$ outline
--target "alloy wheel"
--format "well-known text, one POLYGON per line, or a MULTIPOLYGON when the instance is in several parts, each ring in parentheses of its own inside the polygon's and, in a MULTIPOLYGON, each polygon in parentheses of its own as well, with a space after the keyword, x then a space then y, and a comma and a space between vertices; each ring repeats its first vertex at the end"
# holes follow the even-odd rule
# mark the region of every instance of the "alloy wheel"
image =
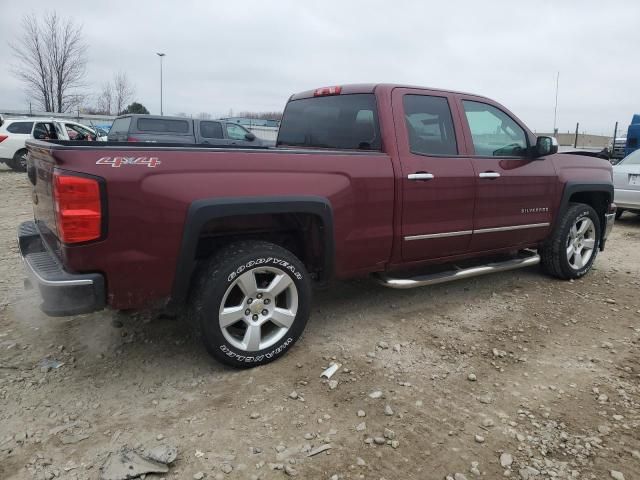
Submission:
POLYGON ((572 269, 579 270, 588 264, 593 255, 596 242, 595 234, 596 230, 594 223, 589 217, 582 217, 577 219, 571 228, 567 239, 566 248, 567 260, 572 269))
POLYGON ((298 309, 298 292, 294 282, 287 272, 275 267, 263 267, 247 271, 238 276, 228 287, 223 297, 219 311, 219 325, 226 340, 237 349, 244 351, 257 351, 270 347, 282 339, 287 333, 294 322, 298 309))

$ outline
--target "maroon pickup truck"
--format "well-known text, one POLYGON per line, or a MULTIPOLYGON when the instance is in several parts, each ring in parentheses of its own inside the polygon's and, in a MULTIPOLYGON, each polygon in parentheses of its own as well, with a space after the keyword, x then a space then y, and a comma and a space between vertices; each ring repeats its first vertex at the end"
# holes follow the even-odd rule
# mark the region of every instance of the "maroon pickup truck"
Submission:
POLYGON ((287 351, 301 335, 309 316, 312 286, 370 274, 390 288, 409 288, 542 263, 544 271, 561 279, 576 279, 589 271, 614 222, 612 170, 608 161, 593 157, 558 153, 555 138, 537 137, 506 108, 487 98, 463 93, 397 85, 350 85, 322 88, 293 95, 287 104, 275 148, 224 148, 201 145, 98 143, 29 141, 28 177, 33 186, 34 221, 19 226, 19 242, 26 269, 43 297, 42 311, 53 316, 84 313, 105 308, 124 310, 164 306, 182 307, 197 325, 208 351, 217 359, 233 366, 253 366, 272 361, 287 351))

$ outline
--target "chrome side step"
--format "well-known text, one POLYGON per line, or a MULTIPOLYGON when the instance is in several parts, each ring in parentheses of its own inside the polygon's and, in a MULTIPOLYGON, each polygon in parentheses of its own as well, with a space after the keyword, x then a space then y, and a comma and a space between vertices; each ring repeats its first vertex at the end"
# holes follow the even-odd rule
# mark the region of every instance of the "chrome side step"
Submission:
POLYGON ((408 278, 395 278, 381 275, 377 277, 379 282, 386 287, 397 289, 406 289, 448 282, 456 280, 474 277, 491 273, 499 272, 517 269, 535 265, 540 263, 540 257, 537 253, 530 251, 524 251, 520 256, 499 262, 494 262, 479 266, 469 268, 452 270, 408 278))

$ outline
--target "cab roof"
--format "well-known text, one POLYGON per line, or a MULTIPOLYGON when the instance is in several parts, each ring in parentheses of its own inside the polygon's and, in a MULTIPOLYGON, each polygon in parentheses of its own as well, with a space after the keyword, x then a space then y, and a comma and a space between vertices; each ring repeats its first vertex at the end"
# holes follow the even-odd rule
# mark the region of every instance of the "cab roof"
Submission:
POLYGON ((465 92, 411 85, 386 83, 364 83, 360 84, 348 84, 325 87, 305 91, 292 95, 289 100, 295 100, 317 96, 317 91, 338 88, 340 89, 339 95, 350 94, 358 94, 375 93, 377 90, 389 92, 396 88, 404 88, 426 90, 433 92, 451 93, 456 94, 467 95, 482 98, 482 96, 465 92))

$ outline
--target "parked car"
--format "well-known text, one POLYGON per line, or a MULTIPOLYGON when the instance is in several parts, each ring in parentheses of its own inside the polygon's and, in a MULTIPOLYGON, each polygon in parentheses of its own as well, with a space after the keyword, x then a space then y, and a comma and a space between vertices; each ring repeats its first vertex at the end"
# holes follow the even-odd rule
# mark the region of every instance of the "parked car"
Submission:
POLYGON ((108 141, 131 142, 148 142, 194 144, 208 144, 222 146, 234 145, 239 146, 263 146, 263 142, 252 133, 242 126, 234 123, 217 120, 204 120, 179 117, 158 116, 136 114, 120 116, 115 119, 108 136, 108 141))
POLYGON ((55 118, 45 118, 24 117, 5 119, 0 128, 0 162, 3 162, 16 171, 26 171, 27 149, 25 145, 26 140, 32 138, 38 139, 69 140, 106 141, 106 137, 101 137, 97 135, 95 130, 89 127, 70 120, 55 118))
POLYGON ((613 167, 613 176, 615 192, 615 200, 617 207, 616 218, 620 217, 624 211, 632 211, 640 214, 640 150, 636 150, 626 157, 613 167))
POLYGON ((287 104, 275 148, 238 149, 199 145, 167 146, 148 143, 75 145, 62 141, 29 141, 28 179, 32 182, 35 220, 23 223, 18 231, 20 250, 28 273, 41 292, 43 312, 53 316, 70 315, 108 308, 127 310, 161 305, 187 312, 199 329, 207 350, 217 359, 238 368, 265 364, 285 354, 300 337, 310 315, 312 286, 325 286, 333 280, 371 275, 388 288, 411 288, 538 264, 551 276, 568 280, 584 276, 602 249, 614 222, 612 168, 607 159, 560 153, 554 138, 534 135, 513 113, 488 98, 464 93, 393 85, 353 85, 322 88, 293 95, 287 104))

